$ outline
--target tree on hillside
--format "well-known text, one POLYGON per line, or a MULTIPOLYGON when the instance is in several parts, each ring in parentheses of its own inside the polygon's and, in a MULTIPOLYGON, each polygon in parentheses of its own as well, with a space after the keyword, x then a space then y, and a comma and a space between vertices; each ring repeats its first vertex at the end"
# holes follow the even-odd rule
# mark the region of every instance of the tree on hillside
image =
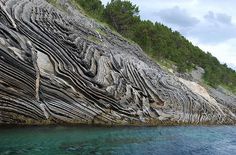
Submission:
POLYGON ((156 42, 157 36, 157 32, 154 25, 151 21, 143 21, 138 24, 137 25, 133 30, 133 35, 131 39, 138 43, 142 48, 143 50, 148 52, 152 52, 153 50, 152 48, 154 47, 153 43, 156 42))
POLYGON ((99 0, 75 0, 76 2, 80 4, 80 5, 86 12, 87 13, 92 16, 98 19, 102 20, 103 10, 104 12, 104 6, 103 6, 101 1, 99 0))
POLYGON ((139 12, 139 8, 135 5, 133 5, 130 1, 112 0, 108 3, 104 11, 104 17, 107 22, 120 33, 124 35, 129 32, 130 28, 131 27, 140 21, 139 12))

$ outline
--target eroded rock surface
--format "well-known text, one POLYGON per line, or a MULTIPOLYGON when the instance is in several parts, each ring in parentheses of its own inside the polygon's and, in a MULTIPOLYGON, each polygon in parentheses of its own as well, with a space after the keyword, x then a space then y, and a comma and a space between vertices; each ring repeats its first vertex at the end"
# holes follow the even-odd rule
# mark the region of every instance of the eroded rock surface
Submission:
POLYGON ((64 11, 59 10, 43 0, 2 0, 0 3, 0 40, 0 123, 33 124, 58 123, 112 124, 122 125, 135 124, 182 123, 234 123, 236 119, 235 115, 228 106, 219 102, 216 100, 196 92, 178 78, 165 72, 156 64, 149 59, 137 45, 129 42, 107 28, 86 17, 74 9, 67 1, 63 1, 64 11))

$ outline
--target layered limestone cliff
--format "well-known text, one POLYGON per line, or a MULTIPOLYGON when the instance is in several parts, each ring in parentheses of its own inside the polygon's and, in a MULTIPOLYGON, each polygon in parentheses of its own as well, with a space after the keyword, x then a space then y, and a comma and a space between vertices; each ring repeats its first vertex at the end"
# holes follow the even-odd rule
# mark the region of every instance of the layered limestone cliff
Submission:
POLYGON ((164 71, 147 57, 138 45, 129 42, 106 27, 86 17, 74 9, 66 0, 62 1, 64 10, 59 10, 43 0, 1 0, 0 5, 0 124, 41 124, 68 123, 130 125, 133 124, 137 125, 142 124, 153 125, 157 124, 192 123, 210 123, 214 124, 233 123, 236 121, 235 111, 230 111, 232 107, 236 107, 234 102, 228 106, 211 97, 205 89, 198 85, 171 75, 164 71))

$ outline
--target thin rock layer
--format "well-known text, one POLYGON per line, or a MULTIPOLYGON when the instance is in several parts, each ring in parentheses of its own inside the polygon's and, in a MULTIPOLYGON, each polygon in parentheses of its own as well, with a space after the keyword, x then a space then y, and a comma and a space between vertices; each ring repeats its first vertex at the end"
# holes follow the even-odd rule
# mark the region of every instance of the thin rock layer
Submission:
POLYGON ((165 124, 182 123, 213 123, 217 124, 228 123, 234 123, 236 119, 235 115, 229 107, 218 102, 211 97, 207 97, 195 91, 185 81, 167 73, 145 55, 139 46, 126 40, 109 29, 84 16, 80 12, 76 11, 70 3, 66 1, 63 4, 63 10, 57 9, 43 0, 1 0, 0 5, 0 124, 42 124, 65 123, 100 124, 119 125, 142 124, 153 125, 161 123, 165 124))

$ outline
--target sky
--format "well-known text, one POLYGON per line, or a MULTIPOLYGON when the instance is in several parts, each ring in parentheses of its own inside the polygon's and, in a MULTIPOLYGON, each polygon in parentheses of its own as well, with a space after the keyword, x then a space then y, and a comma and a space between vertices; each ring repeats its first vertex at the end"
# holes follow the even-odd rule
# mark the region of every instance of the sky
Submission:
MULTIPOLYGON (((206 52, 210 52, 214 56, 218 58, 221 63, 226 63, 230 67, 236 70, 236 7, 236 0, 129 0, 134 4, 139 5, 140 15, 141 19, 150 20, 154 22, 160 22, 174 30, 178 31, 190 41, 195 45, 199 47, 206 52)), ((103 4, 107 4, 110 0, 102 0, 103 4)))

